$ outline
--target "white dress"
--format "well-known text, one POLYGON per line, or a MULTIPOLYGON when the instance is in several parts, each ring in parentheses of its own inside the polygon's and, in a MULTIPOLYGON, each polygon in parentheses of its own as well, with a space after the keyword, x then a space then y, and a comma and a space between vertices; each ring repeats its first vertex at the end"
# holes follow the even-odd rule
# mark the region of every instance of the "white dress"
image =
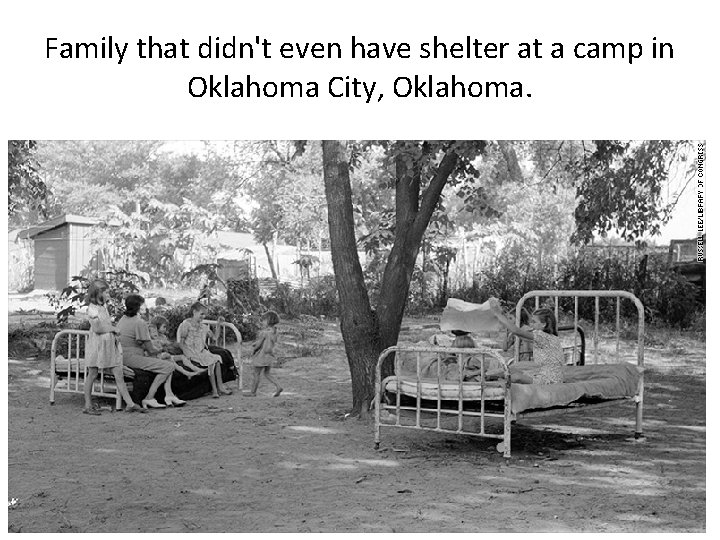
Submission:
POLYGON ((122 366, 122 351, 119 343, 114 333, 110 332, 99 333, 108 329, 112 326, 112 322, 106 307, 102 305, 90 304, 87 311, 91 327, 90 334, 86 346, 86 365, 89 367, 95 367, 103 369, 122 366))

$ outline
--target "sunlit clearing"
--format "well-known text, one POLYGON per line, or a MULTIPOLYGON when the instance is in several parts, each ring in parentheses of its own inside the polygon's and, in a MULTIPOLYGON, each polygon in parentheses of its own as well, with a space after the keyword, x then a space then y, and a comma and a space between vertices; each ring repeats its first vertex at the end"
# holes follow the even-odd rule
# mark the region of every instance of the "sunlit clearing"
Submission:
POLYGON ((296 431, 313 433, 318 434, 337 434, 339 431, 328 428, 309 426, 287 426, 287 430, 288 429, 296 431))
POLYGON ((545 424, 542 426, 548 430, 560 433, 566 433, 574 435, 607 435, 607 429, 603 430, 595 429, 591 428, 587 428, 576 426, 566 426, 551 424, 545 424))
MULTIPOLYGON (((311 462, 323 461, 329 464, 338 465, 349 465, 348 469, 354 467, 361 465, 373 467, 397 467, 401 464, 393 459, 362 459, 346 458, 329 454, 320 455, 302 454, 297 456, 298 459, 302 459, 311 462)), ((304 468, 306 465, 294 464, 294 468, 304 468)), ((334 467, 338 469, 343 467, 334 467)))
POLYGON ((390 460, 364 459, 352 459, 346 458, 334 457, 334 459, 342 463, 354 463, 366 465, 388 467, 394 467, 399 465, 398 461, 390 460))
POLYGON ((613 456, 622 456, 624 452, 618 451, 605 450, 595 449, 590 450, 578 449, 574 449, 573 452, 576 455, 583 455, 597 457, 604 456, 608 457, 613 456))
POLYGON ((636 478, 630 478, 619 474, 615 474, 611 471, 607 471, 607 476, 585 476, 581 478, 557 477, 548 477, 544 480, 549 484, 560 486, 582 486, 596 490, 600 489, 617 490, 621 490, 624 495, 651 496, 662 496, 667 492, 657 485, 658 481, 652 480, 644 480, 636 478))
POLYGON ((617 520, 635 522, 640 521, 653 522, 658 523, 661 521, 659 517, 636 514, 621 514, 617 516, 617 520))
POLYGON ((115 453, 118 451, 115 449, 102 448, 98 448, 94 450, 97 452, 104 453, 115 453))
POLYGON ((50 381, 50 377, 40 376, 35 378, 23 378, 19 380, 19 381, 28 385, 40 387, 45 388, 49 387, 50 381))

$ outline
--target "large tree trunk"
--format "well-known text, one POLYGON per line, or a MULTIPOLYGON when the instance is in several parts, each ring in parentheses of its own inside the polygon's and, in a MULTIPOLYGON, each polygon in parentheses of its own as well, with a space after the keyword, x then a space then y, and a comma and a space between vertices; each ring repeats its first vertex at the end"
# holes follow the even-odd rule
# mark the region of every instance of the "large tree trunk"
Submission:
POLYGON ((353 413, 360 414, 367 410, 374 395, 375 365, 381 351, 377 321, 371 309, 358 254, 355 234, 348 161, 346 145, 339 141, 324 141, 322 145, 324 180, 328 209, 328 219, 333 264, 340 305, 340 324, 351 375, 353 394, 353 413))
POLYGON ((433 212, 439 201, 442 190, 457 163, 457 155, 452 151, 448 151, 445 155, 424 192, 421 201, 419 196, 421 179, 420 174, 421 165, 410 161, 399 155, 396 159, 396 221, 395 238, 383 276, 377 309, 381 343, 383 349, 397 343, 415 262, 423 235, 429 223, 433 212))
MULTIPOLYGON (((395 157, 396 175, 396 217, 395 238, 382 279, 376 318, 371 310, 356 245, 346 144, 336 141, 324 141, 322 146, 324 175, 332 256, 341 309, 341 328, 350 367, 353 389, 353 411, 362 412, 373 397, 375 380, 375 363, 382 350, 397 343, 413 270, 423 236, 449 177, 458 163, 458 155, 451 149, 447 150, 420 198, 421 177, 423 162, 432 157, 431 145, 425 143, 419 148, 411 143, 399 143, 395 157)), ((382 375, 392 371, 392 364, 388 362, 382 375)))

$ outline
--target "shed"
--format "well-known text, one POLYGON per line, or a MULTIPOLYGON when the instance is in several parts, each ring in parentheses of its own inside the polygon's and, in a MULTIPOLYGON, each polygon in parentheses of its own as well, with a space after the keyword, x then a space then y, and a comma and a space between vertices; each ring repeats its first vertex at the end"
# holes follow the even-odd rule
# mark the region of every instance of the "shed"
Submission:
POLYGON ((72 276, 81 275, 87 275, 92 272, 97 272, 101 263, 92 244, 92 227, 99 224, 100 220, 69 214, 64 214, 21 232, 18 237, 34 239, 34 285, 36 289, 60 290, 67 286, 72 276))

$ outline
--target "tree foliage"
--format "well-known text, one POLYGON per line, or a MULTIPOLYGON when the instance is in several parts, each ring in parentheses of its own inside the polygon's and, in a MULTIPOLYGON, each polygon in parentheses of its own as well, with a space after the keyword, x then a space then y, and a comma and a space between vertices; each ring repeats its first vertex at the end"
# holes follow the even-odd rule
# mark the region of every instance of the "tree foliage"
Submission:
POLYGON ((30 140, 9 140, 8 145, 8 215, 11 223, 27 225, 39 217, 43 218, 47 216, 46 200, 48 193, 47 187, 40 173, 40 167, 37 156, 37 142, 30 140))
MULTIPOLYGON (((660 187, 667 179, 668 163, 677 148, 675 143, 652 141, 632 144, 610 141, 568 143, 514 143, 503 141, 490 145, 482 141, 376 141, 355 146, 352 153, 339 141, 324 141, 323 146, 324 174, 334 265, 340 298, 342 330, 353 379, 353 407, 358 413, 372 396, 374 372, 371 368, 381 349, 394 344, 397 339, 421 243, 437 211, 447 212, 445 189, 462 201, 462 209, 468 214, 499 219, 504 215, 518 246, 533 245, 540 258, 571 230, 561 210, 575 207, 575 241, 586 242, 597 232, 605 233, 615 227, 624 239, 635 240, 648 232, 655 233, 668 214, 660 199, 660 187), (376 190, 393 189, 393 195, 379 199, 394 201, 394 208, 378 205, 372 210, 362 209, 357 217, 350 212, 353 194, 347 170, 354 164, 367 165, 357 155, 368 148, 382 149, 370 157, 393 175, 377 175, 376 190), (362 270, 355 254, 355 225, 366 228, 360 242, 365 249, 385 259, 375 310, 370 306, 362 270), (511 216, 501 190, 520 189, 523 197, 511 216), (523 227, 512 230, 519 209, 523 227), (572 190, 577 190, 576 204, 571 206, 572 190)), ((376 201, 364 191, 364 182, 356 182, 362 201, 376 201)))
POLYGON ((576 229, 572 241, 579 243, 589 243, 596 235, 605 236, 612 231, 617 231, 624 240, 641 241, 644 237, 659 234, 661 225, 670 219, 670 203, 662 200, 662 188, 667 184, 671 161, 683 158, 682 150, 685 143, 678 141, 645 141, 641 142, 595 141, 593 150, 584 152, 581 160, 576 161, 572 168, 581 172, 577 187, 577 203, 575 211, 576 229))

